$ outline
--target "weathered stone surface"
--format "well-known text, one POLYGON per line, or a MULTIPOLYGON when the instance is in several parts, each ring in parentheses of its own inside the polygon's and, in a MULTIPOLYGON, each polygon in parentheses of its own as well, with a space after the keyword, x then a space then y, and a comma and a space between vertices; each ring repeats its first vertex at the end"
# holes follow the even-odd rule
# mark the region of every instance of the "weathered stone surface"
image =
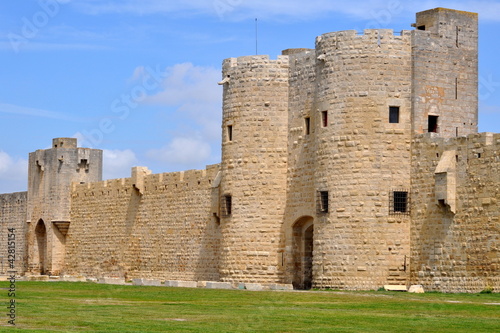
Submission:
POLYGON ((200 288, 206 288, 207 281, 197 281, 197 287, 200 288))
POLYGON ((293 285, 291 284, 270 284, 269 287, 270 290, 293 290, 293 285))
POLYGON ((261 291, 265 289, 265 288, 262 284, 256 283, 245 283, 244 286, 246 290, 255 291, 261 291))
POLYGON ((424 289, 422 285, 412 285, 408 290, 409 293, 425 293, 424 289))
POLYGON ((233 289, 232 284, 228 282, 218 282, 208 281, 206 284, 206 288, 209 289, 233 289))
POLYGON ((60 281, 71 282, 87 282, 87 279, 85 277, 77 276, 62 276, 60 279, 60 281))
POLYGON ((384 289, 387 291, 401 291, 405 292, 407 291, 407 287, 404 285, 384 285, 384 289))
POLYGON ((47 275, 27 275, 26 277, 26 281, 49 281, 50 277, 47 275))
POLYGON ((126 283, 124 278, 107 277, 103 277, 98 279, 98 283, 103 284, 121 285, 125 285, 126 283))
POLYGON ((198 286, 197 282, 195 281, 165 281, 165 286, 172 287, 194 288, 197 288, 198 286))
POLYGON ((132 281, 133 285, 146 286, 161 286, 161 281, 159 280, 146 279, 140 278, 135 278, 137 279, 132 279, 132 281))

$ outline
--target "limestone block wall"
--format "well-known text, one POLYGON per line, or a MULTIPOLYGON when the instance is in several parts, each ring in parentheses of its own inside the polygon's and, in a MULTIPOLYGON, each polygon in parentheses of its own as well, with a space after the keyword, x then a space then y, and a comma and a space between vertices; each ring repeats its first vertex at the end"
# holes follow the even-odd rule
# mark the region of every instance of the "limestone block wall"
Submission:
POLYGON ((409 253, 409 231, 410 223, 407 208, 403 213, 391 211, 393 207, 392 198, 394 192, 409 192, 410 182, 411 104, 411 32, 407 31, 397 34, 390 30, 365 30, 362 35, 354 31, 347 31, 325 34, 317 38, 316 53, 318 58, 317 73, 316 109, 311 117, 315 130, 313 139, 316 143, 315 191, 327 193, 328 209, 321 211, 320 195, 316 196, 318 211, 314 221, 313 286, 349 289, 376 289, 385 284, 406 284, 407 257, 409 253), (398 115, 391 121, 390 110, 395 108, 398 115), (328 120, 323 122, 323 115, 326 110, 328 120))
POLYGON ((302 52, 290 54, 289 104, 288 117, 288 164, 287 187, 287 197, 285 230, 289 229, 295 220, 303 216, 312 216, 315 212, 314 185, 316 143, 314 139, 314 134, 316 130, 314 123, 316 112, 316 54, 316 50, 307 50, 302 52), (306 117, 309 121, 309 129, 306 129, 306 117))
POLYGON ((10 227, 15 229, 15 268, 18 274, 24 273, 26 269, 26 253, 25 248, 26 244, 25 240, 26 234, 26 220, 27 198, 27 192, 17 192, 19 193, 1 194, 0 197, 0 274, 5 274, 9 269, 8 236, 10 227))
POLYGON ((140 172, 135 172, 135 178, 119 179, 87 184, 74 184, 72 194, 71 225, 69 229, 66 244, 66 259, 65 274, 98 277, 153 278, 163 280, 219 280, 219 254, 220 234, 218 221, 216 217, 218 207, 213 205, 212 196, 218 194, 214 181, 219 171, 219 165, 213 165, 204 170, 194 170, 174 173, 150 174, 142 172, 142 179, 138 179, 140 172))
POLYGON ((421 134, 430 131, 436 131, 443 137, 454 137, 477 133, 478 91, 478 14, 441 8, 417 13, 416 29, 413 33, 412 39, 413 77, 413 100, 414 134, 421 134), (437 118, 437 124, 435 129, 429 128, 429 116, 437 118))
POLYGON ((414 141, 412 156, 412 218, 411 241, 411 283, 424 285, 425 289, 446 292, 478 292, 488 287, 493 287, 496 291, 500 290, 500 214, 498 207, 500 200, 500 134, 482 133, 454 139, 435 138, 433 134, 419 135, 414 141), (442 167, 448 155, 453 157, 451 163, 447 162, 446 171, 442 167), (442 178, 446 178, 447 192, 442 191, 442 178))
POLYGON ((221 230, 223 238, 221 252, 221 280, 229 282, 280 282, 282 273, 280 269, 282 258, 278 251, 280 246, 281 230, 286 200, 288 92, 288 56, 278 56, 278 60, 270 60, 268 56, 250 56, 228 59, 223 62, 224 93, 223 97, 221 211, 221 230))
POLYGON ((303 229, 308 228, 310 222, 316 213, 315 198, 315 167, 316 142, 313 138, 316 128, 311 121, 316 114, 316 66, 317 60, 316 50, 286 50, 282 53, 289 55, 289 99, 288 122, 288 155, 287 188, 285 217, 282 230, 282 253, 285 273, 284 282, 294 284, 296 288, 304 287, 304 275, 308 269, 302 259, 305 257, 303 237, 303 229), (306 128, 306 119, 309 119, 309 129, 306 128))

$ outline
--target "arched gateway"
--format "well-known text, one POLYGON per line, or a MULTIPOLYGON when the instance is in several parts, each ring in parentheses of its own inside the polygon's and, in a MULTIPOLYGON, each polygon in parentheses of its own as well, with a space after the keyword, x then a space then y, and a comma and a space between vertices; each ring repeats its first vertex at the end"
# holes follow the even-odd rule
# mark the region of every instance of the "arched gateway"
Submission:
POLYGON ((47 261, 46 263, 47 255, 47 233, 45 225, 42 219, 40 219, 37 224, 35 228, 35 235, 34 250, 33 254, 34 254, 33 262, 35 265, 34 269, 38 274, 38 272, 42 275, 46 273, 47 269, 47 261))

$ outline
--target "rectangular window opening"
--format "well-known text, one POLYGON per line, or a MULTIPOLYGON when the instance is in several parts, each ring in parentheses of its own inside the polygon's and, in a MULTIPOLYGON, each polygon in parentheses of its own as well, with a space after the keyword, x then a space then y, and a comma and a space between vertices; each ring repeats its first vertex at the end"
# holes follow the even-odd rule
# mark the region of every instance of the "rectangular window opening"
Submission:
POLYGON ((328 191, 319 191, 318 205, 318 209, 319 213, 327 213, 329 210, 329 204, 328 191))
POLYGON ((428 118, 428 132, 438 133, 438 116, 429 115, 428 118))
POLYGON ((232 141, 233 139, 233 127, 234 126, 231 125, 227 126, 227 133, 228 141, 232 141))
POLYGON ((417 28, 418 30, 422 30, 425 31, 426 30, 426 26, 424 25, 419 26, 417 28))
POLYGON ((389 123, 399 123, 399 119, 400 107, 398 106, 390 106, 389 109, 389 123))
POLYGON ((390 214, 409 214, 409 192, 407 191, 395 191, 391 192, 390 214))
POLYGON ((327 127, 328 125, 328 111, 322 111, 321 113, 322 121, 322 125, 323 127, 327 127))
POLYGON ((305 123, 305 135, 309 135, 310 133, 310 117, 306 117, 305 119, 304 117, 305 123))
POLYGON ((80 172, 80 170, 86 170, 84 171, 88 173, 89 171, 89 163, 87 159, 81 159, 79 164, 78 165, 79 169, 76 171, 80 172))
POLYGON ((222 205, 222 216, 227 217, 231 215, 232 213, 232 196, 230 195, 225 195, 223 196, 222 205))

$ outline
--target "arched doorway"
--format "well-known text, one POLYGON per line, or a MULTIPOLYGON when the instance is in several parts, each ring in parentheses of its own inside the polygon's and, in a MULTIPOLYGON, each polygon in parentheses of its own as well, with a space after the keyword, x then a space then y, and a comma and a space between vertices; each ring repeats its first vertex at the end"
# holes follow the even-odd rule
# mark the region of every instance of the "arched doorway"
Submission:
POLYGON ((314 236, 314 221, 312 217, 307 216, 299 219, 293 226, 293 282, 294 289, 299 289, 306 290, 311 289, 313 278, 313 258, 314 242, 313 244, 314 236))
POLYGON ((47 269, 47 265, 46 261, 47 257, 47 235, 46 228, 44 222, 40 219, 37 224, 35 228, 34 259, 35 269, 35 273, 39 273, 42 275, 46 273, 47 269))

